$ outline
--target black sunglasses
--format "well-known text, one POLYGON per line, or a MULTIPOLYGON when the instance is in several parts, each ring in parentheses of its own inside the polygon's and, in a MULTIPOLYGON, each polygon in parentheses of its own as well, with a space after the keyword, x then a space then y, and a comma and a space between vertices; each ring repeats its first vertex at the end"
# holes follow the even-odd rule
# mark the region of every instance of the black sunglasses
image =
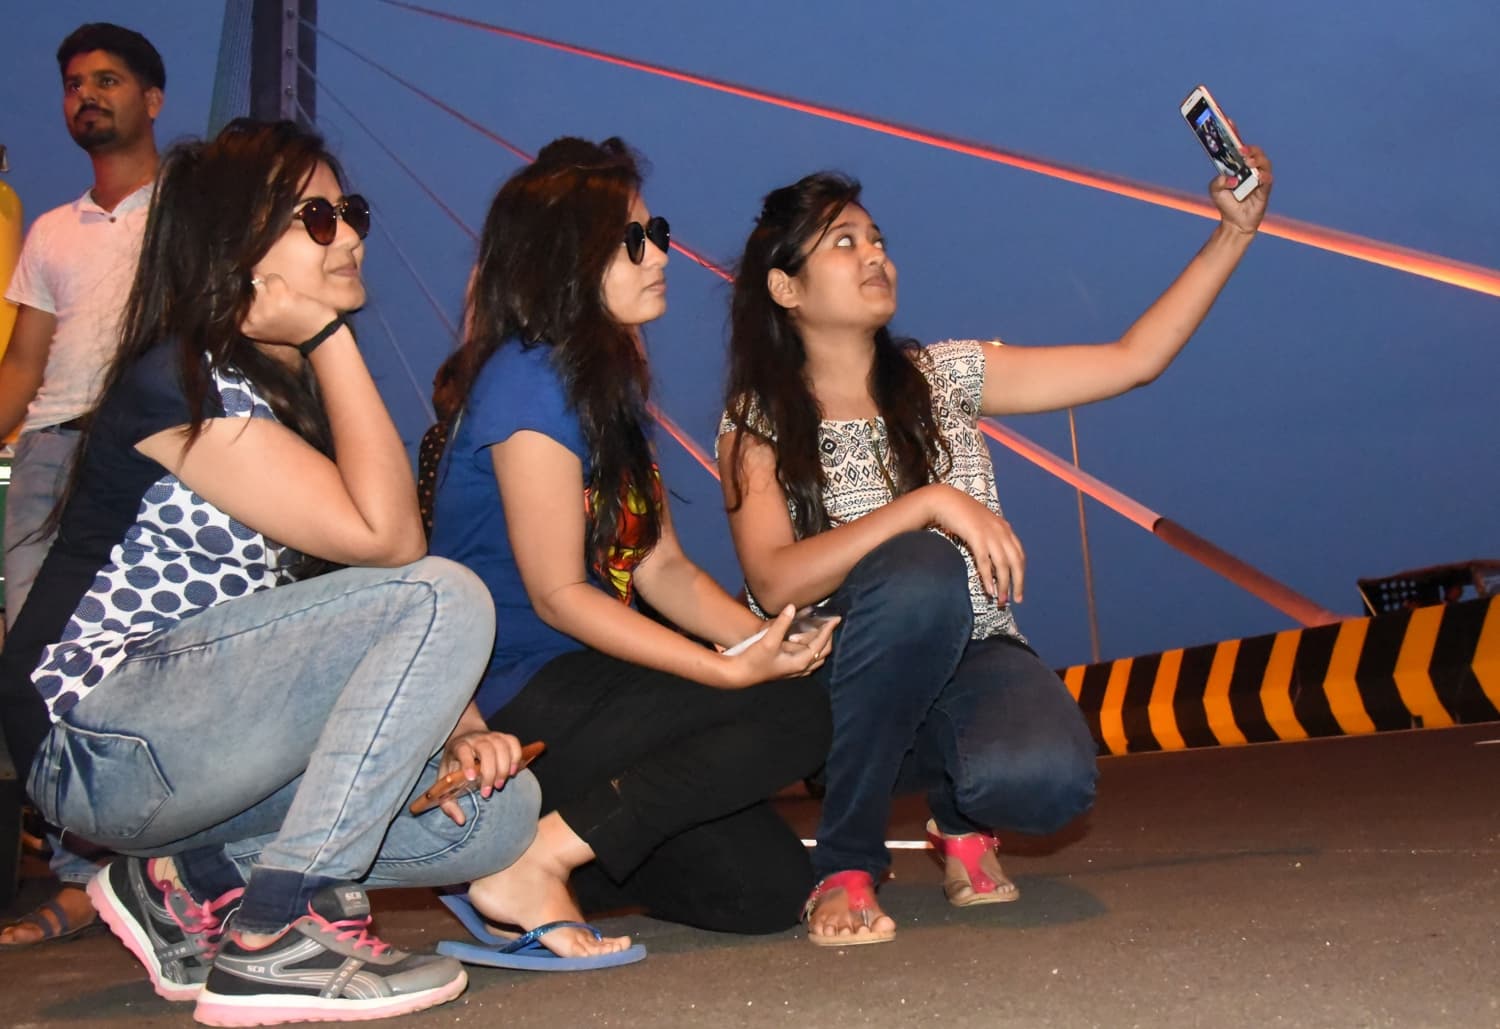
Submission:
POLYGON ((323 247, 333 243, 337 233, 337 222, 341 219, 362 239, 367 237, 371 224, 371 212, 368 202, 358 194, 346 195, 337 205, 322 197, 311 198, 294 212, 293 217, 301 221, 312 240, 323 247))
POLYGON ((666 253, 670 244, 670 225, 664 217, 654 216, 643 227, 640 222, 632 221, 626 226, 624 240, 628 256, 632 263, 641 264, 645 255, 645 242, 649 239, 654 246, 666 253))

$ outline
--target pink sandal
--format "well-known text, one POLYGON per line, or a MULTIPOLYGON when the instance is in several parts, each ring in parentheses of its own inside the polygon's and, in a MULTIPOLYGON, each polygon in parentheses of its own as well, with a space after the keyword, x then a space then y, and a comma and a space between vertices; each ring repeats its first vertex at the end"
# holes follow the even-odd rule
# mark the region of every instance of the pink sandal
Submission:
POLYGON ((854 870, 846 870, 827 876, 815 886, 804 907, 802 919, 809 927, 808 940, 816 946, 839 947, 889 942, 895 939, 895 929, 874 930, 871 923, 882 914, 876 903, 874 882, 870 873, 854 870), (811 932, 810 917, 821 901, 839 890, 845 891, 849 910, 859 914, 865 929, 845 934, 815 934, 811 932))
POLYGON ((926 825, 927 834, 936 853, 945 859, 944 892, 952 906, 963 907, 981 904, 1012 902, 1019 899, 1019 890, 1000 868, 997 857, 994 866, 1000 877, 995 878, 986 873, 981 864, 984 855, 998 851, 999 843, 993 835, 978 832, 947 836, 940 832, 932 819, 926 825))

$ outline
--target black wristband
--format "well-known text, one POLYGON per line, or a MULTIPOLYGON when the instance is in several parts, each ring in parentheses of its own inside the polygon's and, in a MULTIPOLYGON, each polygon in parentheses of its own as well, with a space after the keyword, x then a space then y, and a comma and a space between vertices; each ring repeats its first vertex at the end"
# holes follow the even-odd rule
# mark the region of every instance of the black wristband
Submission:
POLYGON ((304 358, 309 358, 313 351, 347 323, 343 315, 338 315, 318 332, 307 340, 299 344, 297 348, 304 358))

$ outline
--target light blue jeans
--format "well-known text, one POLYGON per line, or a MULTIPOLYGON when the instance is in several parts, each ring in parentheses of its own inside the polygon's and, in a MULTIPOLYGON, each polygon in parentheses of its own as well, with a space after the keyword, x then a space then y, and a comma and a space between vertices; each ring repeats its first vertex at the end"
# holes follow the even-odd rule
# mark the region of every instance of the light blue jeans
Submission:
POLYGON ((4 531, 5 621, 7 630, 12 626, 30 590, 51 543, 52 535, 40 536, 37 531, 47 519, 65 486, 73 453, 80 439, 79 431, 51 427, 22 433, 14 447, 10 483, 7 489, 4 531))
POLYGON ((487 800, 464 797, 465 826, 458 826, 439 810, 411 817, 405 806, 435 778, 441 749, 485 669, 493 639, 493 610, 488 592, 472 572, 442 558, 426 558, 399 569, 352 568, 229 601, 187 618, 137 651, 54 725, 30 770, 29 791, 46 817, 85 838, 127 854, 158 855, 220 847, 254 889, 251 868, 313 880, 360 881, 372 887, 456 884, 500 870, 520 856, 534 836, 540 797, 535 780, 525 772, 487 800))

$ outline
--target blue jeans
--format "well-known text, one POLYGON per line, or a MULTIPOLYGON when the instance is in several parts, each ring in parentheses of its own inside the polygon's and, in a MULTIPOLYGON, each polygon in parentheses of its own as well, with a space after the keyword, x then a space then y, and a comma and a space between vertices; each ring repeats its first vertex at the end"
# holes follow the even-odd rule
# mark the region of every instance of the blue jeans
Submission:
POLYGON ((405 805, 435 778, 441 749, 489 660, 494 612, 486 588, 466 569, 438 557, 395 569, 352 568, 223 603, 185 619, 135 652, 56 724, 30 769, 29 792, 48 818, 87 839, 133 855, 183 854, 197 863, 205 852, 219 852, 248 877, 247 911, 261 874, 281 892, 287 883, 362 881, 371 886, 441 885, 466 881, 507 867, 533 839, 540 797, 534 778, 525 772, 488 800, 462 799, 468 823, 460 827, 438 810, 413 818, 405 805))
POLYGON ((861 559, 829 602, 843 617, 829 663, 828 679, 835 735, 826 770, 826 793, 812 862, 819 877, 850 868, 880 875, 890 864, 884 840, 893 793, 926 790, 935 822, 944 833, 1002 830, 1038 834, 1055 831, 1092 806, 1096 773, 1096 748, 1078 707, 1060 679, 1023 644, 1006 638, 971 641, 972 617, 964 560, 955 545, 937 533, 922 531, 893 537, 861 559))
POLYGON ((96 874, 100 866, 94 858, 78 852, 80 851, 97 852, 98 848, 87 845, 86 841, 79 841, 72 835, 48 826, 46 838, 50 848, 49 867, 53 875, 63 886, 83 887, 96 874))
POLYGON ((52 535, 40 536, 37 531, 47 519, 65 486, 72 456, 80 438, 79 431, 50 427, 24 432, 15 443, 10 483, 7 489, 4 531, 5 621, 7 630, 12 626, 30 590, 51 543, 52 535))

